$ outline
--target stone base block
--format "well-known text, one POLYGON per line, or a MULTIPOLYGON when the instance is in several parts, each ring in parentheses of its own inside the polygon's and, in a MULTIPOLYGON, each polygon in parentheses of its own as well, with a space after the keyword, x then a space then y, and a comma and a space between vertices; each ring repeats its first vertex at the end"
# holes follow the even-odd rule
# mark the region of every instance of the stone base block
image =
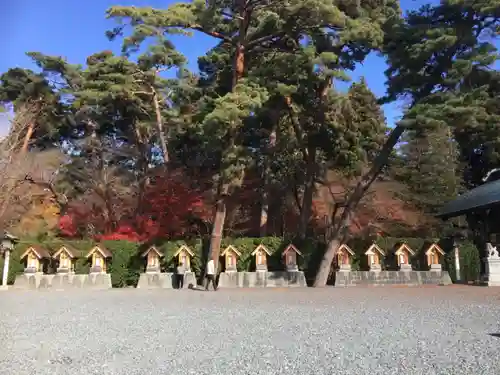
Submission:
POLYGON ((63 290, 75 288, 98 289, 108 289, 112 288, 111 279, 111 275, 109 274, 98 273, 85 275, 75 274, 57 274, 53 275, 33 274, 27 274, 17 275, 14 283, 11 289, 24 290, 50 289, 59 290, 63 290))
MULTIPOLYGON (((174 273, 161 273, 144 273, 140 274, 139 282, 138 283, 137 288, 144 289, 173 289, 177 288, 178 282, 177 275, 174 273)), ((197 285, 196 278, 194 272, 187 272, 184 276, 184 289, 195 286, 197 285)))
POLYGON ((305 287, 307 286, 304 274, 302 271, 288 272, 284 271, 270 272, 256 271, 258 272, 224 272, 220 274, 218 286, 220 288, 236 288, 273 287, 305 287))
POLYGON ((408 272, 412 271, 412 266, 409 264, 401 264, 400 267, 400 271, 404 272, 408 272))
POLYGON ((368 271, 352 271, 350 272, 337 272, 336 275, 335 286, 348 287, 346 286, 370 285, 374 286, 395 285, 401 285, 414 286, 430 284, 431 285, 451 285, 451 279, 447 271, 382 271, 378 272, 368 271))
POLYGON ((307 284, 304 272, 300 271, 295 271, 297 272, 289 272, 287 273, 288 279, 288 286, 291 287, 307 287, 307 284))
POLYGON ((481 284, 485 286, 500 286, 500 258, 488 257, 490 258, 484 258, 485 264, 485 274, 482 279, 481 284))
POLYGON ((240 279, 242 279, 243 273, 244 272, 222 272, 219 276, 218 284, 218 288, 236 288, 240 286, 240 279))

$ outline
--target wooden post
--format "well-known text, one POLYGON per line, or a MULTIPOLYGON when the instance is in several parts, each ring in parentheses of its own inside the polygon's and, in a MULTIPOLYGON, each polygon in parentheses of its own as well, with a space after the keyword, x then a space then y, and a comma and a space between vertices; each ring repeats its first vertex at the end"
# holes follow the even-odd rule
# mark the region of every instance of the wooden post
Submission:
POLYGON ((4 255, 4 264, 2 278, 2 286, 7 286, 8 274, 10 259, 10 250, 5 250, 4 255))
POLYGON ((457 282, 461 281, 460 263, 459 254, 459 249, 457 245, 454 250, 455 264, 456 280, 457 282))

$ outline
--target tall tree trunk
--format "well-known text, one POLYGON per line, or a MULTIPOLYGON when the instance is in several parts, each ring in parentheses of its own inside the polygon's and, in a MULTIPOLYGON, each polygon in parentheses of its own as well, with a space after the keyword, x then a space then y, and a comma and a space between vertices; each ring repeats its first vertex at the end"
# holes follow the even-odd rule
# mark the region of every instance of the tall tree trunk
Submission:
POLYGON ((214 261, 215 267, 217 270, 219 259, 220 253, 220 249, 224 227, 225 220, 226 216, 226 200, 229 190, 229 184, 223 184, 221 187, 216 204, 215 217, 211 235, 210 244, 210 258, 214 261))
POLYGON ((31 122, 28 127, 27 130, 26 134, 24 138, 23 144, 21 149, 21 153, 24 154, 28 151, 29 145, 30 142, 34 132, 35 126, 34 122, 31 122))
POLYGON ((168 164, 170 160, 167 144, 166 138, 164 132, 164 128, 160 105, 158 93, 156 91, 152 86, 151 88, 153 95, 153 102, 155 110, 156 124, 158 135, 160 142, 160 146, 162 150, 165 165, 169 165, 168 164))
POLYGON ((345 240, 357 206, 371 185, 379 175, 389 158, 391 153, 399 139, 405 130, 405 126, 397 125, 392 131, 382 149, 375 159, 372 166, 368 172, 364 174, 347 200, 342 213, 334 229, 326 250, 324 254, 317 274, 313 286, 316 287, 322 287, 326 285, 329 277, 332 262, 341 243, 345 240))
POLYGON ((307 231, 311 215, 313 198, 315 189, 316 165, 316 147, 309 147, 307 154, 306 175, 304 187, 304 191, 301 208, 299 225, 298 236, 301 240, 305 239, 307 235, 307 231))
POLYGON ((144 138, 136 124, 134 124, 134 136, 136 145, 139 151, 138 165, 138 169, 140 173, 138 186, 139 190, 138 199, 135 213, 139 215, 143 213, 145 192, 146 188, 148 184, 148 169, 149 159, 148 150, 146 145, 144 141, 144 138))
POLYGON ((276 146, 277 136, 277 130, 279 118, 279 110, 272 110, 271 113, 272 128, 268 139, 268 143, 266 147, 262 178, 261 210, 259 225, 259 231, 260 237, 265 237, 267 234, 267 227, 269 207, 269 199, 270 189, 269 176, 270 160, 276 146))
POLYGON ((267 234, 268 230, 268 221, 269 203, 268 198, 269 200, 269 192, 266 186, 265 185, 262 192, 261 201, 262 199, 259 226, 259 236, 264 238, 267 234))
MULTIPOLYGON (((210 242, 210 258, 214 261, 216 273, 218 268, 220 252, 220 247, 223 233, 226 214, 226 201, 231 185, 231 181, 222 181, 219 190, 216 205, 215 214, 210 242)), ((239 39, 236 45, 234 60, 232 83, 231 91, 233 91, 239 80, 243 77, 245 69, 245 42, 247 30, 247 26, 249 22, 249 15, 247 11, 245 0, 238 0, 239 4, 239 39)), ((229 134, 229 140, 230 146, 235 143, 234 134, 229 134)))

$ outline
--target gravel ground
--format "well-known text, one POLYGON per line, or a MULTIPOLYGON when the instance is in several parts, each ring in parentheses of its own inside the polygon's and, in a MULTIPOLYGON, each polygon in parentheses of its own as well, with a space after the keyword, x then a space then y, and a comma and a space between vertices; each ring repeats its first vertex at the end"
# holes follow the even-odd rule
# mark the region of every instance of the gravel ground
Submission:
POLYGON ((216 292, 120 290, 89 292, 29 292, 9 291, 0 293, 0 375, 78 374, 149 374, 153 375, 186 374, 306 374, 311 375, 362 374, 448 374, 459 375, 500 374, 500 289, 458 286, 449 287, 391 288, 220 290, 216 292))

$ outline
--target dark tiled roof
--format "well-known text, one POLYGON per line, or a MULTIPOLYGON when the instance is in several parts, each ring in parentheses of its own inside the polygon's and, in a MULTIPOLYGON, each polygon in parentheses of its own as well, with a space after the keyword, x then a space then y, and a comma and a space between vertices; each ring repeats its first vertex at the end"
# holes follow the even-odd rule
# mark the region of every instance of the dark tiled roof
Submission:
POLYGON ((480 186, 465 193, 454 200, 444 205, 437 217, 446 219, 463 215, 475 211, 489 208, 498 204, 500 204, 500 180, 495 180, 497 181, 490 182, 480 186))

